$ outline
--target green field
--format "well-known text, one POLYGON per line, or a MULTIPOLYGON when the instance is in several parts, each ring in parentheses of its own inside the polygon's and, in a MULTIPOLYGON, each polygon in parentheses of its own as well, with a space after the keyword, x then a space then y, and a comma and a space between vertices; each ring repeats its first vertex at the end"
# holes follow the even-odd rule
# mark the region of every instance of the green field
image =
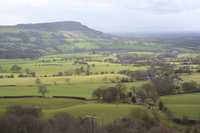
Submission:
MULTIPOLYGON (((6 108, 13 105, 28 106, 33 106, 42 107, 44 118, 48 118, 60 112, 65 112, 77 117, 83 117, 87 115, 91 115, 96 116, 99 122, 108 123, 120 118, 128 115, 131 110, 135 110, 143 108, 143 106, 123 104, 115 105, 117 104, 107 104, 67 99, 54 99, 50 96, 64 96, 81 97, 91 99, 94 90, 100 87, 104 87, 113 86, 120 82, 121 79, 129 77, 118 73, 122 70, 141 71, 147 70, 150 67, 147 65, 142 65, 130 64, 124 65, 117 63, 111 63, 104 61, 109 58, 115 60, 117 55, 113 54, 109 55, 99 54, 93 54, 84 53, 82 54, 54 55, 42 57, 38 59, 1 59, 0 64, 1 68, 0 75, 6 75, 13 74, 15 78, 0 78, 0 96, 39 96, 38 89, 35 81, 39 78, 42 83, 46 85, 48 89, 47 98, 45 99, 32 98, 26 99, 0 99, 0 111, 2 115, 6 108), (36 73, 36 77, 18 77, 18 75, 26 73, 27 68, 36 73), (89 69, 90 74, 88 76, 84 73, 79 74, 73 73, 76 69, 81 67, 85 70, 89 69), (15 64, 19 65, 23 69, 19 72, 15 73, 9 69, 15 64), (75 60, 84 58, 88 64, 74 64, 75 60), (72 72, 72 75, 52 76, 60 72, 67 72, 65 71, 72 72)), ((161 98, 164 103, 170 110, 173 113, 178 117, 187 116, 191 118, 200 118, 200 93, 198 94, 190 94, 170 96, 166 96, 161 98)), ((185 81, 193 80, 200 83, 200 73, 193 73, 191 74, 181 74, 181 78, 185 81)), ((130 52, 129 54, 137 55, 143 57, 153 57, 157 54, 150 52, 130 52)), ((138 87, 149 81, 134 81, 132 82, 124 83, 128 89, 133 86, 138 87)), ((177 66, 181 64, 178 62, 177 66)))
MULTIPOLYGON (((45 84, 48 88, 48 92, 47 96, 70 96, 90 98, 93 91, 99 87, 106 86, 112 86, 116 84, 120 79, 129 77, 117 73, 120 71, 123 70, 141 71, 145 70, 149 67, 147 66, 123 65, 120 64, 104 62, 105 59, 110 58, 116 59, 115 55, 109 55, 109 56, 101 54, 93 54, 84 53, 80 54, 75 54, 57 55, 45 56, 38 59, 1 59, 0 62, 1 69, 0 71, 0 75, 8 75, 13 74, 15 78, 0 78, 0 96, 38 96, 38 90, 35 82, 38 77, 44 85, 45 84), (85 64, 73 64, 78 59, 82 59, 82 58, 86 59, 89 66, 90 75, 80 74, 73 74, 70 76, 62 75, 64 76, 52 76, 60 72, 74 72, 78 68, 83 67, 84 70, 88 69, 88 66, 85 64), (18 77, 19 74, 26 74, 27 67, 31 71, 36 72, 36 77, 18 77), (11 68, 15 63, 22 68, 19 72, 12 72, 11 68), (69 79, 69 82, 65 81, 69 79), (113 81, 117 81, 114 84, 113 81)), ((142 81, 140 82, 135 82, 126 84, 128 87, 133 85, 135 86, 139 86, 145 82, 142 81)))
POLYGON ((99 122, 103 122, 104 124, 109 123, 113 121, 121 118, 126 116, 131 112, 129 111, 136 110, 144 108, 141 106, 135 105, 117 104, 119 105, 111 104, 84 104, 82 105, 73 106, 66 108, 58 109, 48 110, 44 110, 45 114, 45 117, 49 117, 54 115, 57 113, 61 112, 65 112, 72 115, 73 116, 77 117, 81 117, 89 115, 95 116, 99 122))
MULTIPOLYGON (((8 60, 2 59, 0 60, 0 64, 3 70, 2 75, 3 73, 8 74, 13 72, 9 69, 13 66, 12 65, 16 64, 20 66, 22 68, 21 72, 25 72, 25 69, 29 69, 32 71, 36 72, 37 76, 43 76, 45 75, 50 76, 54 74, 57 74, 58 72, 71 71, 75 70, 77 68, 83 67, 85 70, 87 66, 83 64, 76 64, 75 66, 74 62, 76 59, 77 58, 83 58, 81 57, 76 57, 79 55, 71 56, 69 55, 65 57, 63 54, 64 57, 60 56, 52 56, 42 57, 41 59, 35 60, 25 59, 27 60, 20 59, 12 60, 14 59, 8 60)), ((109 73, 117 73, 122 70, 131 70, 136 71, 141 70, 145 70, 149 67, 147 66, 143 66, 125 65, 117 64, 113 63, 103 62, 105 59, 110 58, 116 58, 114 57, 108 57, 100 55, 95 55, 97 56, 91 55, 83 54, 83 57, 90 61, 87 63, 90 65, 95 65, 94 67, 90 67, 90 72, 95 74, 96 73, 102 73, 100 72, 109 73)))
MULTIPOLYGON (((87 54, 70 54, 68 55, 58 55, 41 57, 40 59, 30 60, 32 59, 16 59, 6 60, 4 59, 0 60, 0 63, 3 70, 0 74, 5 75, 13 74, 15 78, 4 78, 0 79, 0 96, 39 96, 38 89, 35 82, 38 77, 44 85, 45 84, 48 88, 47 97, 56 96, 65 96, 82 97, 90 99, 93 91, 99 87, 110 86, 114 86, 117 82, 114 83, 113 81, 117 81, 123 78, 127 78, 129 77, 117 73, 122 70, 142 71, 147 69, 148 65, 142 66, 128 65, 124 65, 113 63, 104 62, 105 59, 110 58, 116 59, 115 55, 106 56, 108 55, 97 54, 93 55, 87 54), (87 65, 83 64, 74 64, 74 62, 77 58, 81 58, 83 57, 88 60, 87 62, 90 67, 89 68, 91 74, 89 76, 82 74, 78 75, 74 74, 70 76, 51 76, 53 75, 59 73, 57 72, 73 71, 78 68, 83 67, 83 69, 87 69, 87 65), (36 73, 36 77, 32 77, 20 78, 17 76, 21 73, 24 73, 27 68, 36 73), (23 69, 19 73, 13 73, 10 69, 15 63, 23 69), (66 82, 66 79, 69 79, 69 82, 66 82)), ((32 106, 41 107, 43 110, 43 117, 48 118, 60 112, 65 112, 70 114, 76 117, 84 117, 87 115, 91 115, 96 116, 97 120, 102 123, 108 123, 128 115, 131 110, 137 110, 143 108, 143 106, 123 104, 107 104, 68 99, 42 98, 31 98, 25 99, 0 99, 0 111, 2 115, 7 107, 15 105, 24 106, 32 106)), ((123 83, 129 88, 134 85, 135 87, 142 85, 145 81, 137 81, 139 82, 123 83)), ((81 48, 83 44, 77 44, 81 48)))
MULTIPOLYGON (((103 86, 110 86, 115 84, 110 81, 118 79, 125 78, 127 76, 116 74, 122 70, 146 70, 148 66, 140 66, 128 65, 114 64, 105 62, 101 62, 107 57, 103 55, 75 54, 73 55, 62 55, 48 56, 42 57, 37 60, 23 59, 25 60, 19 59, 9 59, 11 60, 1 59, 0 61, 0 65, 3 70, 0 74, 5 75, 13 74, 16 78, 4 78, 0 79, 0 96, 18 96, 22 95, 25 96, 34 95, 38 95, 37 88, 35 84, 35 79, 39 78, 43 84, 47 85, 49 90, 48 96, 56 95, 61 96, 59 95, 66 96, 75 96, 84 97, 88 98, 91 97, 91 93, 97 88, 103 86), (58 76, 54 77, 53 75, 59 72, 69 71, 73 71, 78 68, 82 67, 86 70, 86 65, 76 64, 75 66, 73 63, 76 58, 81 58, 82 56, 90 61, 88 63, 90 66, 94 64, 96 67, 90 67, 90 72, 94 74, 88 76, 84 75, 58 76), (33 78, 32 77, 24 78, 18 78, 19 73, 24 73, 27 68, 35 72, 37 77, 33 78), (13 73, 10 69, 15 63, 23 69, 18 73, 13 73), (70 83, 66 83, 66 79, 70 79, 70 83), (102 72, 107 73, 114 73, 112 74, 102 74, 102 72), (47 77, 43 77, 46 75, 47 77)), ((137 86, 141 84, 141 83, 134 82, 133 85, 137 86)))
POLYGON ((175 116, 180 117, 187 116, 187 117, 196 119, 200 118, 200 93, 196 93, 194 94, 183 94, 179 95, 167 96, 162 97, 162 100, 167 107, 168 107, 171 112, 175 114, 175 116))
POLYGON ((109 123, 122 117, 126 116, 131 112, 129 111, 141 109, 144 107, 136 105, 120 104, 100 104, 83 101, 79 100, 65 99, 60 99, 44 98, 46 99, 38 98, 31 98, 25 99, 21 98, 23 99, 0 99, 0 114, 2 114, 5 112, 6 108, 12 106, 16 105, 21 106, 28 106, 41 107, 43 110, 43 117, 46 118, 52 117, 58 113, 62 113, 64 112, 72 115, 75 117, 84 117, 88 115, 91 115, 97 117, 98 122, 104 122, 104 124, 109 123))
POLYGON ((200 73, 194 73, 190 74, 182 74, 181 77, 184 81, 195 81, 199 83, 200 83, 200 73))
MULTIPOLYGON (((91 98, 92 92, 99 87, 108 86, 112 86, 116 84, 109 81, 109 79, 114 79, 117 77, 123 77, 125 76, 114 74, 116 75, 109 74, 107 75, 99 75, 85 76, 81 76, 53 77, 44 77, 40 78, 42 83, 46 84, 48 88, 48 91, 47 96, 75 96, 80 97, 91 98), (70 78, 70 83, 66 83, 66 78, 70 78)), ((40 95, 36 86, 35 83, 36 78, 16 78, 10 79, 6 78, 4 79, 0 79, 0 96, 32 96, 30 95, 36 96, 40 95)), ((135 86, 139 86, 144 83, 142 80, 141 82, 137 82, 129 83, 126 84, 128 87, 133 85, 135 86)))

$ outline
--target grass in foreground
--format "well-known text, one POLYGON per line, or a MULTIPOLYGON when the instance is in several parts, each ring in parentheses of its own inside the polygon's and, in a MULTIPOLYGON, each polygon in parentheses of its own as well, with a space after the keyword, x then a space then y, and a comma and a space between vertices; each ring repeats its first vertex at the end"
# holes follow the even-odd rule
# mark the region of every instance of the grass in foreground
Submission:
POLYGON ((95 116, 97 120, 98 121, 103 124, 109 123, 126 116, 130 113, 130 111, 134 110, 143 109, 143 106, 136 105, 118 104, 120 105, 110 104, 98 104, 92 103, 90 104, 85 104, 74 106, 69 107, 60 109, 44 110, 45 118, 48 118, 58 113, 64 112, 76 117, 83 117, 89 115, 95 116))

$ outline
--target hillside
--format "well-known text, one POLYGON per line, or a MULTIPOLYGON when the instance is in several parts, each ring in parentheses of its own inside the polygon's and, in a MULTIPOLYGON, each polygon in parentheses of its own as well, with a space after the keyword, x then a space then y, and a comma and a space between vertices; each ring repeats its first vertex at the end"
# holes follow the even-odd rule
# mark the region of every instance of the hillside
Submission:
POLYGON ((11 26, 0 26, 0 58, 8 58, 33 57, 37 57, 41 55, 61 53, 81 51, 85 51, 89 50, 98 49, 108 48, 108 44, 112 43, 113 39, 112 36, 103 33, 92 29, 78 22, 68 21, 64 22, 45 23, 33 24, 22 24, 11 26))

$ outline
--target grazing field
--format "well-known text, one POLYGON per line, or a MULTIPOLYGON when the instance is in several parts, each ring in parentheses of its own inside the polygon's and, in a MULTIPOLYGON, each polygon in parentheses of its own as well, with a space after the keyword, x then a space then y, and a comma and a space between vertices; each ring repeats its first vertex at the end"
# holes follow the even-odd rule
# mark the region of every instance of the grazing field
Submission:
MULTIPOLYGON (((89 84, 82 83, 78 84, 72 84, 68 85, 68 84, 59 85, 53 86, 55 85, 48 86, 48 91, 47 96, 69 96, 80 97, 91 98, 92 94, 93 91, 99 87, 109 86, 113 86, 116 84, 112 83, 91 83, 89 84)), ((35 86, 12 86, 8 87, 0 87, 0 96, 36 96, 40 95, 38 92, 37 87, 35 86)), ((135 86, 139 86, 145 82, 133 82, 135 83, 130 83, 126 84, 128 87, 133 85, 135 86)))
MULTIPOLYGON (((46 85, 48 89, 47 98, 6 99, 0 99, 0 114, 4 113, 7 107, 15 105, 22 106, 32 106, 41 107, 43 110, 43 114, 44 118, 48 118, 56 114, 61 112, 65 112, 70 114, 76 117, 84 117, 87 115, 91 115, 96 116, 97 120, 103 124, 109 123, 115 120, 123 117, 128 115, 130 111, 135 110, 141 109, 144 107, 139 105, 117 104, 103 104, 78 100, 66 99, 61 99, 49 98, 52 96, 64 96, 81 97, 91 99, 93 91, 100 87, 104 87, 113 86, 117 84, 120 80, 124 78, 129 78, 125 75, 119 74, 120 71, 124 70, 139 71, 143 71, 148 69, 149 65, 141 65, 139 66, 132 64, 123 65, 118 63, 111 63, 104 60, 111 59, 115 60, 116 57, 113 55, 109 55, 97 54, 93 55, 89 54, 73 54, 71 55, 61 55, 47 56, 32 60, 30 59, 15 59, 6 60, 4 59, 0 60, 1 71, 0 75, 14 75, 14 78, 0 78, 0 96, 39 96, 38 89, 36 82, 36 79, 40 79, 41 83, 46 85), (26 74, 27 69, 32 72, 35 72, 35 77, 19 77, 19 74, 26 74), (15 64, 22 68, 17 72, 12 72, 11 67, 15 64), (77 61, 82 61, 82 58, 88 62, 86 63, 73 63, 77 61), (64 73, 71 73, 68 75, 56 75, 61 72, 64 73), (77 69, 81 69, 82 73, 75 73, 77 69), (89 71, 89 76, 84 72, 89 71)), ((141 85, 147 81, 132 81, 134 82, 123 83, 129 88, 133 86, 137 87, 141 85)))
POLYGON ((199 83, 200 83, 200 73, 194 73, 190 74, 182 74, 181 77, 184 81, 195 81, 199 83))
POLYGON ((12 85, 19 86, 29 86, 37 84, 35 82, 37 78, 39 78, 40 79, 42 83, 49 85, 61 84, 69 84, 86 83, 109 83, 111 79, 112 80, 113 80, 117 78, 121 79, 122 77, 126 78, 126 76, 117 74, 104 74, 102 75, 81 76, 69 76, 51 77, 43 77, 27 78, 13 78, 9 79, 9 78, 0 79, 0 86, 12 85), (69 83, 65 81, 67 80, 65 79, 70 79, 69 83))
MULTIPOLYGON (((112 86, 116 83, 112 83, 108 80, 125 77, 127 76, 120 75, 114 74, 116 75, 109 74, 107 75, 102 75, 82 76, 77 76, 57 77, 42 77, 40 78, 42 83, 46 84, 48 88, 48 91, 47 96, 71 96, 80 97, 91 98, 91 95, 93 91, 99 87, 108 86, 112 86), (69 78, 70 79, 70 83, 66 83, 65 79, 69 78)), ((38 92, 37 85, 36 87, 35 82, 36 78, 14 78, 10 79, 6 78, 4 79, 0 79, 0 96, 36 96, 40 95, 38 92)), ((145 82, 141 81, 139 82, 126 83, 127 86, 139 86, 145 82)))
POLYGON ((141 70, 145 70, 149 67, 147 66, 149 65, 143 66, 125 65, 113 63, 104 62, 105 59, 115 59, 115 57, 107 57, 100 55, 85 55, 84 53, 82 58, 81 55, 77 56, 66 56, 65 58, 61 56, 52 56, 42 57, 41 59, 35 60, 28 59, 24 60, 23 59, 19 59, 13 60, 15 59, 8 60, 2 59, 0 60, 0 64, 3 70, 4 71, 0 73, 4 73, 8 74, 13 72, 9 69, 13 66, 12 65, 16 64, 20 66, 22 69, 20 72, 24 73, 26 69, 30 69, 30 70, 35 72, 37 76, 50 76, 56 74, 60 72, 71 71, 73 71, 78 68, 82 67, 85 69, 87 68, 87 64, 75 64, 73 63, 77 60, 76 58, 80 58, 80 60, 85 57, 88 61, 88 65, 92 65, 94 66, 89 68, 89 69, 92 74, 101 73, 117 73, 122 70, 131 70, 136 71, 141 70))
POLYGON ((54 109, 65 108, 77 105, 86 104, 86 102, 81 100, 68 99, 56 98, 10 98, 8 99, 0 99, 0 115, 4 115, 6 111, 7 108, 13 106, 23 106, 34 107, 38 107, 44 110, 54 109))
MULTIPOLYGON (((93 91, 99 87, 106 86, 112 86, 116 84, 119 80, 125 78, 129 78, 125 75, 117 74, 122 70, 143 71, 149 68, 147 65, 140 66, 130 65, 125 65, 114 63, 104 62, 105 59, 110 58, 114 59, 117 58, 113 55, 108 56, 101 54, 94 54, 82 53, 84 54, 53 55, 49 56, 45 56, 38 59, 0 59, 0 75, 5 77, 0 79, 0 96, 36 96, 40 95, 36 84, 36 79, 40 79, 41 82, 47 86, 48 90, 47 96, 70 96, 90 98, 93 91), (19 77, 20 74, 27 75, 27 71, 35 72, 35 77, 19 77), (17 72, 12 72, 11 67, 16 64, 22 68, 17 72), (80 64, 73 63, 77 61, 82 61, 83 59, 87 60, 87 63, 80 64), (4 76, 11 75, 15 76, 12 78, 8 78, 4 76), (84 72, 75 73, 74 72, 78 69, 84 72), (86 75, 86 71, 89 71, 89 75, 86 75), (65 75, 65 73, 70 73, 69 75, 65 75), (61 73, 60 76, 56 74, 61 73)), ((138 82, 126 83, 127 86, 139 86, 144 83, 144 81, 138 82)))
POLYGON ((48 110, 44 110, 46 116, 44 117, 49 117, 55 115, 56 113, 65 112, 70 114, 76 117, 81 117, 89 115, 95 116, 100 123, 104 124, 112 122, 115 120, 119 119, 126 116, 132 111, 138 111, 138 109, 143 109, 143 106, 135 105, 117 104, 118 105, 112 104, 97 104, 91 103, 93 104, 85 104, 74 106, 69 107, 65 108, 48 110))
POLYGON ((190 118, 196 119, 200 118, 200 93, 195 93, 193 94, 183 94, 179 95, 167 96, 162 97, 162 100, 167 107, 168 107, 171 112, 175 114, 175 116, 180 117, 186 116, 190 118))
MULTIPOLYGON (((135 80, 130 80, 130 75, 120 73, 120 71, 127 70, 125 71, 131 72, 136 71, 145 73, 150 67, 149 64, 145 64, 144 61, 159 55, 152 52, 129 52, 130 56, 134 58, 138 57, 140 63, 128 63, 130 64, 115 62, 117 56, 113 54, 108 55, 104 54, 87 54, 89 53, 79 54, 57 55, 45 56, 38 59, 0 59, 0 96, 41 96, 41 93, 38 93, 38 86, 36 82, 38 78, 42 85, 46 86, 48 90, 46 98, 8 99, 0 99, 0 115, 4 114, 7 107, 15 105, 24 106, 30 106, 41 107, 43 110, 43 118, 49 118, 60 112, 65 112, 77 117, 84 117, 87 115, 95 116, 99 122, 103 124, 110 123, 117 119, 127 116, 132 110, 138 111, 138 109, 144 109, 144 106, 140 105, 126 104, 113 104, 95 103, 98 101, 86 101, 67 99, 61 99, 50 98, 53 96, 65 96, 92 99, 92 93, 98 88, 102 88, 112 86, 114 86, 119 83, 125 84, 128 90, 134 86, 138 88, 145 83, 149 82, 149 79, 135 80), (20 70, 16 72, 11 69, 15 64, 20 67, 20 70), (35 75, 25 77, 22 75, 29 75, 33 71, 35 75), (12 74, 14 76, 7 77, 12 74)), ((179 117, 200 118, 200 93, 189 94, 169 96, 165 96, 161 98, 163 102, 175 116, 179 117)), ((180 76, 183 80, 183 82, 192 80, 200 83, 200 73, 193 73, 191 74, 181 73, 180 76)), ((166 63, 171 62, 175 64, 177 68, 183 65, 181 62, 174 63, 174 59, 161 60, 166 63)), ((164 113, 159 117, 164 117, 167 122, 168 122, 164 113)), ((198 65, 191 64, 191 66, 197 68, 198 65)), ((186 55, 182 56, 180 58, 185 58, 186 55)), ((136 115, 139 112, 135 112, 136 115)), ((140 75, 142 78, 143 74, 140 75)))

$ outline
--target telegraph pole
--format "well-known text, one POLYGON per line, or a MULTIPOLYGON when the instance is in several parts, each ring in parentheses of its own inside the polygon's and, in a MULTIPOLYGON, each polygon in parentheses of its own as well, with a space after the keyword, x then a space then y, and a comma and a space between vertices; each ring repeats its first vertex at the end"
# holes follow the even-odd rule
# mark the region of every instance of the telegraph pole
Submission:
POLYGON ((96 117, 94 116, 88 115, 84 118, 86 118, 88 122, 88 133, 95 133, 97 124, 96 121, 96 117))

